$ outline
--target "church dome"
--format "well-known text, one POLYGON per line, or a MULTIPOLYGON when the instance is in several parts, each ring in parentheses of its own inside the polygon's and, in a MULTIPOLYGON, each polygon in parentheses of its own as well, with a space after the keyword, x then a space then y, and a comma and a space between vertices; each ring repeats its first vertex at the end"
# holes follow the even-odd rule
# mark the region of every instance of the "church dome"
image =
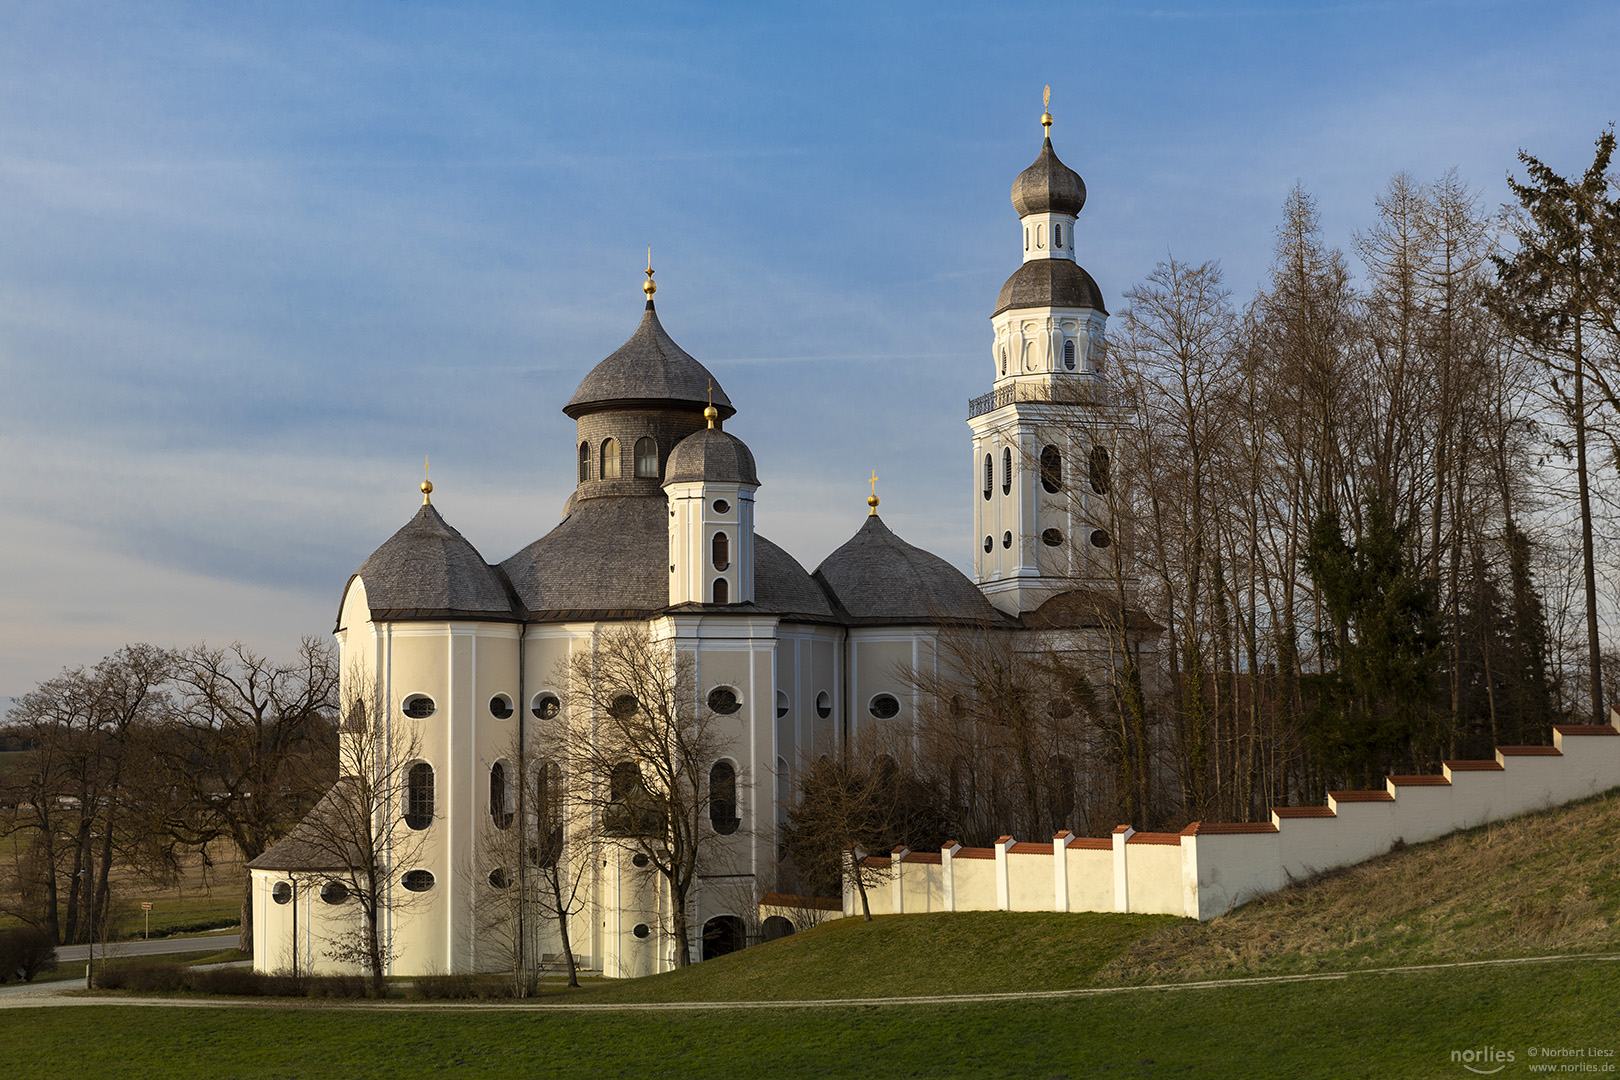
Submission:
POLYGON ((690 406, 701 410, 711 400, 723 419, 735 414, 735 409, 707 369, 672 340, 660 323, 652 299, 648 299, 641 324, 624 345, 591 369, 563 411, 572 419, 600 409, 620 407, 690 406))
MULTIPOLYGON (((669 607, 669 512, 666 497, 659 495, 579 500, 558 527, 501 563, 523 607, 536 619, 591 618, 639 618, 669 607)), ((792 555, 755 533, 755 610, 832 622, 836 617, 827 596, 792 555)))
POLYGON ((1086 189, 1082 178, 1057 158, 1049 137, 1044 140, 1042 149, 1035 162, 1018 175, 1011 188, 1012 203, 1019 216, 1049 213, 1079 215, 1086 199, 1086 189))
POLYGON ((1076 263, 1066 258, 1027 260, 1009 277, 1000 290, 992 317, 1012 308, 1089 308, 1107 314, 1100 289, 1090 274, 1076 263))
POLYGON ((1001 624, 1005 619, 963 573, 940 557, 902 541, 873 512, 854 536, 824 560, 813 575, 839 601, 853 623, 908 623, 973 622, 1001 624))
POLYGON ((510 594, 498 570, 488 565, 470 542, 444 521, 435 507, 425 502, 416 515, 364 561, 354 576, 363 582, 372 620, 380 621, 397 619, 468 618, 509 621, 517 617, 510 594))
POLYGON ((667 462, 664 484, 711 481, 759 485, 753 454, 742 440, 717 428, 706 428, 687 436, 672 451, 667 462))

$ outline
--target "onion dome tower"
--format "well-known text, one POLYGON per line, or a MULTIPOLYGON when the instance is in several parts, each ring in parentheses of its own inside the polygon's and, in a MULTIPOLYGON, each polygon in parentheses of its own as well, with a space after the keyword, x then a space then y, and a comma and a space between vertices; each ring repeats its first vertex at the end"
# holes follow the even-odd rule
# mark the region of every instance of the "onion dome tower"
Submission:
POLYGON ((1013 181, 1010 198, 1020 219, 1022 263, 1001 288, 993 314, 993 390, 968 404, 974 444, 975 580, 992 603, 1013 615, 1032 610, 1048 597, 1098 573, 1098 552, 1090 543, 1107 537, 1094 520, 1101 509, 1086 500, 1102 496, 1079 481, 1093 461, 1107 462, 1105 430, 1111 426, 1100 379, 1107 312, 1099 287, 1077 260, 1076 220, 1086 201, 1085 181, 1057 156, 1050 134, 1052 115, 1042 112, 1043 142, 1036 160, 1013 181))
POLYGON ((718 409, 712 404, 704 411, 708 426, 682 440, 670 455, 664 485, 669 507, 669 602, 672 606, 687 603, 722 605, 755 602, 754 504, 759 482, 752 453, 740 439, 718 428, 718 409))

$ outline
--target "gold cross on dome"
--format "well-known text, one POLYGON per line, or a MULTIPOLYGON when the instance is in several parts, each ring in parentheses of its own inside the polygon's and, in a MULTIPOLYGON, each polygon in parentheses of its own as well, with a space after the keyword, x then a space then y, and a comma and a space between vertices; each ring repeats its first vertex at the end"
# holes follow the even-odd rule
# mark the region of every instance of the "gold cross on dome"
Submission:
POLYGON ((874 471, 870 481, 872 486, 872 495, 877 494, 875 489, 878 478, 878 474, 874 471))
POLYGON ((424 459, 424 479, 420 486, 420 489, 423 495, 423 504, 426 505, 430 504, 430 498, 433 486, 428 476, 430 465, 429 457, 425 454, 424 459))
POLYGON ((867 501, 870 508, 869 514, 876 516, 879 499, 876 493, 876 483, 878 479, 878 475, 874 469, 871 479, 872 492, 867 501))

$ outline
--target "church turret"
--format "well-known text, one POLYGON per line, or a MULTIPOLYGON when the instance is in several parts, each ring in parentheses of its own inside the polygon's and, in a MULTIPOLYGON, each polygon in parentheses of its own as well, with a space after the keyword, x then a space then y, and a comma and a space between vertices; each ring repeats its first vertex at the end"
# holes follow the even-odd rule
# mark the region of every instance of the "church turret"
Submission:
POLYGON ((1087 198, 1084 180, 1057 157, 1050 134, 1052 116, 1042 113, 1043 143, 1036 160, 1013 181, 1010 198, 1021 222, 1022 264, 1001 287, 993 314, 993 390, 969 403, 969 421, 974 440, 975 580, 994 605, 1013 614, 1032 610, 1047 598, 1096 573, 1101 548, 1109 542, 1103 504, 1112 421, 1101 379, 1107 311, 1098 285, 1077 261, 1076 220, 1087 198))
POLYGON ((752 454, 741 440, 718 428, 719 412, 712 404, 704 411, 708 427, 683 439, 670 455, 664 486, 669 506, 669 604, 691 603, 722 605, 754 602, 755 577, 754 502, 759 483, 752 454))

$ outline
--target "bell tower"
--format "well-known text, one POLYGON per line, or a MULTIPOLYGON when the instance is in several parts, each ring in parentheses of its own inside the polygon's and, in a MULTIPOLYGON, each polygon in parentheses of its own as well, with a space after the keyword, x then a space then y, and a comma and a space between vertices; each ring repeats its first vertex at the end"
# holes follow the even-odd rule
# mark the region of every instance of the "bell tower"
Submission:
POLYGON ((1087 197, 1084 180, 1057 157, 1050 135, 1052 116, 1048 110, 1040 117, 1045 134, 1038 158, 1013 181, 1011 199, 1020 220, 1022 263, 1001 288, 992 317, 992 390, 968 403, 974 451, 975 582, 996 607, 1013 614, 1031 611, 1051 596, 1103 575, 1103 555, 1113 540, 1106 509, 1114 416, 1101 378, 1107 313, 1099 286, 1077 261, 1075 223, 1087 197))

